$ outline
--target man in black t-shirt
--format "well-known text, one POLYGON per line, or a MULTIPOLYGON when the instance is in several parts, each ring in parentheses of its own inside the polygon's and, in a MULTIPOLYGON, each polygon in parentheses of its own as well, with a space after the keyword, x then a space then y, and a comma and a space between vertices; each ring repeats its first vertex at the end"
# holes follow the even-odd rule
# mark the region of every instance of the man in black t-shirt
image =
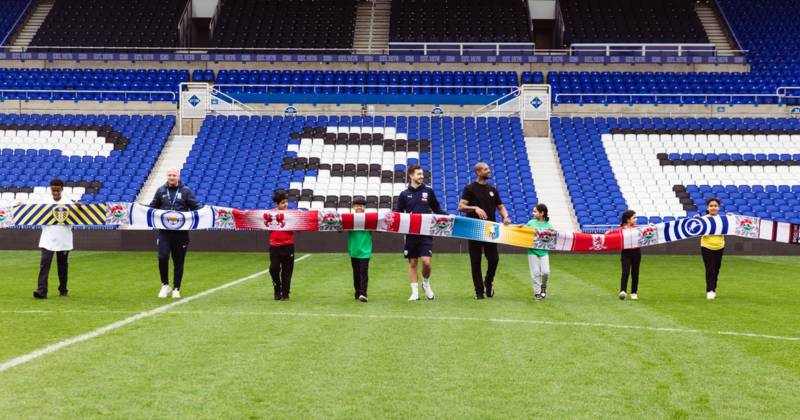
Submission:
MULTIPOLYGON (((494 222, 496 211, 499 211, 502 217, 502 222, 506 225, 512 222, 496 188, 488 184, 491 173, 488 165, 482 161, 473 166, 478 179, 464 188, 458 207, 459 211, 467 213, 468 217, 477 218, 494 222)), ((476 300, 494 296, 493 282, 499 260, 497 244, 479 241, 469 240, 468 245, 470 257, 472 277, 476 295, 476 300), (481 262, 482 253, 486 255, 488 266, 485 280, 482 275, 481 262)))

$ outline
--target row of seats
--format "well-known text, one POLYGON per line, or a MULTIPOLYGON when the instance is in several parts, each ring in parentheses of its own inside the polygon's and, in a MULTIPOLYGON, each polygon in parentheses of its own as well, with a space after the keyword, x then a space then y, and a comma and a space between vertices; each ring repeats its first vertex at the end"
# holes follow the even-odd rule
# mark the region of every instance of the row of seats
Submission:
POLYGON ((708 38, 698 16, 693 7, 694 0, 664 0, 652 2, 644 2, 637 0, 561 0, 559 4, 564 26, 563 40, 566 47, 575 43, 709 43, 708 38))
POLYGON ((134 201, 158 158, 175 124, 175 116, 107 115, 76 115, 64 114, 54 115, 0 114, 0 127, 3 135, 0 139, 0 188, 24 198, 35 192, 35 188, 47 186, 51 178, 63 178, 70 187, 76 186, 84 188, 81 202, 134 201), (23 147, 7 148, 4 139, 27 139, 23 147))
POLYGON ((43 23, 39 28, 32 42, 36 46, 113 47, 178 47, 178 24, 186 4, 186 0, 56 0, 43 23))
POLYGON ((356 0, 303 0, 281 1, 228 0, 223 3, 214 28, 211 44, 214 47, 232 48, 237 47, 258 48, 261 53, 273 48, 275 53, 286 53, 293 51, 306 54, 320 52, 347 54, 351 52, 355 28, 356 0))
MULTIPOLYGON (((747 192, 751 191, 786 194, 800 190, 800 165, 775 165, 768 162, 770 156, 790 160, 800 156, 800 121, 795 119, 755 118, 552 118, 551 128, 570 195, 580 226, 616 224, 621 211, 631 207, 647 222, 655 223, 693 215, 704 210, 705 200, 720 193, 747 192), (748 165, 725 165, 721 160, 709 161, 708 156, 725 154, 768 158, 748 165), (688 165, 669 165, 670 156, 674 158, 707 158, 688 165)), ((774 196, 736 197, 752 199, 745 205, 733 205, 733 210, 723 203, 723 210, 778 220, 799 222, 795 215, 796 207, 775 210, 774 196)))
POLYGON ((527 2, 518 0, 496 0, 489 2, 481 0, 440 0, 436 1, 420 0, 392 0, 390 26, 390 41, 395 42, 522 42, 529 43, 532 39, 527 2))

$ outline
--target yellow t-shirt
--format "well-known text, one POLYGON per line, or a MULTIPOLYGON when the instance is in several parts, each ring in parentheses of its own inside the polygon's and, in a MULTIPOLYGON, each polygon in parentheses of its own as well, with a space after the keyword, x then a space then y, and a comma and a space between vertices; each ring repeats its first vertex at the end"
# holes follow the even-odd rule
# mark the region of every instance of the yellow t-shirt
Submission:
POLYGON ((723 235, 706 235, 701 237, 701 247, 703 247, 712 250, 719 250, 725 248, 725 240, 723 235))

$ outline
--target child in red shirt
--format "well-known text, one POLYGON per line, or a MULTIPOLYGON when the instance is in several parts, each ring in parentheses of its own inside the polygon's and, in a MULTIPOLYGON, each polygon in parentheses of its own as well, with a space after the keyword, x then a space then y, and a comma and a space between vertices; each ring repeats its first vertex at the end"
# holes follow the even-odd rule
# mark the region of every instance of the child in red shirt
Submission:
MULTIPOLYGON (((294 261, 294 232, 290 231, 270 231, 269 236, 269 244, 270 262, 269 271, 272 279, 274 290, 274 299, 277 300, 289 301, 290 287, 294 261)), ((279 211, 285 211, 288 207, 288 195, 285 190, 279 189, 274 192, 273 201, 276 205, 275 209, 279 211)))

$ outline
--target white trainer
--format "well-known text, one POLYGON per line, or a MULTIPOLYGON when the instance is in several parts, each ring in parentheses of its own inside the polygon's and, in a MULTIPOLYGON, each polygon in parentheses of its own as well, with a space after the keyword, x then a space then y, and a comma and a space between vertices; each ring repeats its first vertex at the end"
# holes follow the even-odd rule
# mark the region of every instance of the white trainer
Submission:
POLYGON ((158 295, 158 298, 166 298, 169 296, 171 289, 169 285, 162 285, 162 286, 158 295))
POLYGON ((414 291, 409 298, 408 301, 418 301, 419 299, 419 295, 418 291, 414 291))
POLYGON ((716 298, 716 294, 715 291, 710 291, 708 292, 707 293, 707 300, 714 300, 716 298))
POLYGON ((423 282, 422 286, 425 293, 427 299, 432 301, 435 297, 434 293, 431 287, 429 282, 423 282))
POLYGON ((630 299, 633 300, 638 300, 638 295, 637 293, 633 293, 630 295, 630 299))
POLYGON ((626 292, 624 291, 620 291, 618 295, 619 299, 621 300, 625 300, 626 296, 626 292))
POLYGON ((171 297, 174 298, 181 298, 181 295, 178 289, 173 289, 172 292, 171 297))

